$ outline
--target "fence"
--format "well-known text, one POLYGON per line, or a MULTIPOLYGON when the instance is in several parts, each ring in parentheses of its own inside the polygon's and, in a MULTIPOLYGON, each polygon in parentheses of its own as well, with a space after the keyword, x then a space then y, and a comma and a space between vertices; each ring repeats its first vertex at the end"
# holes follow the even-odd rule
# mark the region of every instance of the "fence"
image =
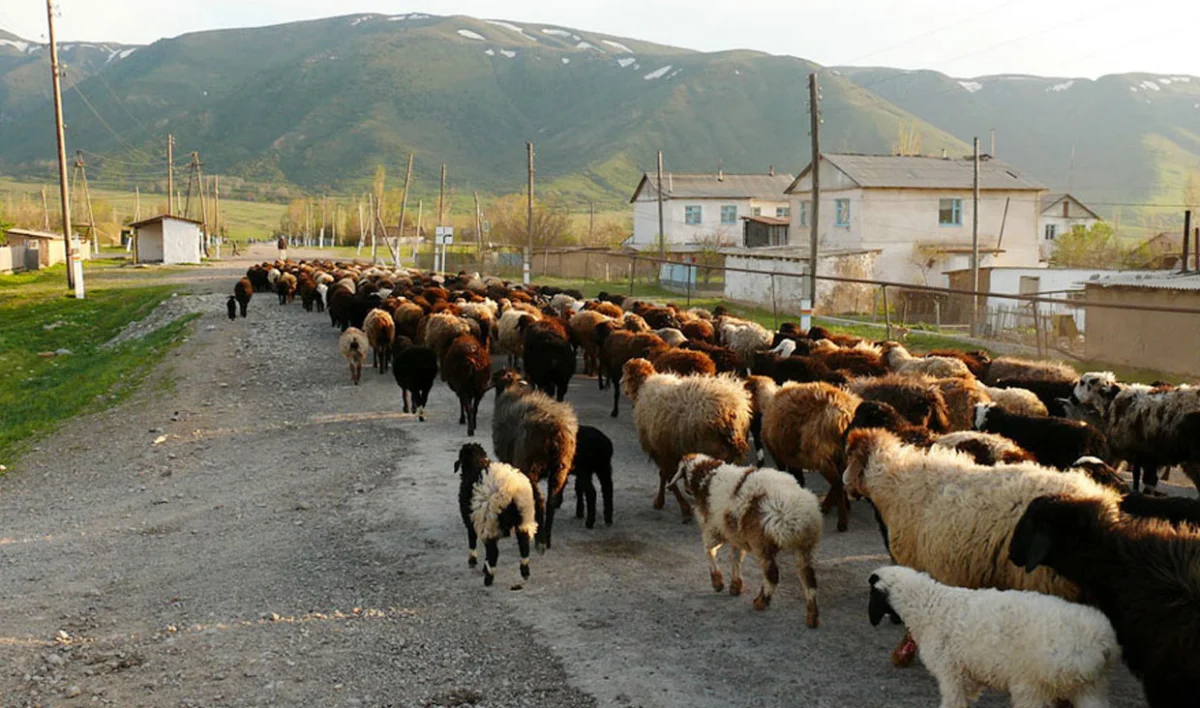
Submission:
MULTIPOLYGON (((27 262, 27 249, 22 246, 6 246, 0 248, 0 273, 10 273, 29 269, 27 262)), ((36 253, 35 255, 33 268, 37 269, 36 253)))

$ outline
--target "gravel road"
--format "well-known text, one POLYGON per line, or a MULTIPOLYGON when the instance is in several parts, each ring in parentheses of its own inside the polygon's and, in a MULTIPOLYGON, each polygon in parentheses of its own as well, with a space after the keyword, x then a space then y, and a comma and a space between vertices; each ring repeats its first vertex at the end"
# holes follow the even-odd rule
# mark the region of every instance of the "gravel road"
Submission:
MULTIPOLYGON (((650 508, 657 474, 637 445, 627 400, 617 421, 607 416, 612 397, 578 376, 567 395, 583 422, 602 428, 615 442, 616 515, 614 527, 588 530, 570 514, 559 514, 553 550, 532 560, 532 579, 519 591, 515 542, 502 543, 497 585, 485 590, 479 570, 467 568, 465 535, 456 509, 455 455, 467 438, 457 421, 457 403, 441 382, 433 391, 425 424, 400 413, 400 393, 392 378, 367 369, 361 386, 352 386, 327 317, 257 295, 246 320, 225 320, 224 300, 245 263, 187 274, 188 302, 204 312, 189 340, 152 373, 143 390, 114 410, 75 419, 28 454, 0 483, 0 706, 691 706, 916 707, 937 704, 937 687, 923 668, 893 669, 888 660, 903 628, 868 625, 866 576, 887 559, 868 508, 854 504, 848 533, 838 534, 830 516, 817 561, 822 626, 805 629, 803 600, 790 562, 770 610, 756 613, 749 602, 760 581, 756 562, 746 562, 748 592, 739 598, 712 593, 698 529, 681 523, 672 499, 662 512, 650 508)), ((1121 667, 1114 678, 1113 707, 1143 706, 1139 684, 1121 667)), ((479 441, 490 450, 491 395, 481 407, 479 441)), ((989 693, 979 705, 1008 706, 1006 698, 989 693)))

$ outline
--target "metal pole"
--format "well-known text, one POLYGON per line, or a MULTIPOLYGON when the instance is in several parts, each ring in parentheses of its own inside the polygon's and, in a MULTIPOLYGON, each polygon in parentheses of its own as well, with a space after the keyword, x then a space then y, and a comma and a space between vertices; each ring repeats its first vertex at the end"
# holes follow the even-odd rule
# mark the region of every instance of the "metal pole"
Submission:
POLYGON ((64 130, 60 80, 60 71, 55 34, 53 0, 47 0, 49 45, 52 75, 52 85, 54 102, 59 170, 63 233, 68 287, 74 288, 73 260, 71 250, 71 226, 64 130))
POLYGON ((972 282, 972 308, 970 318, 970 332, 972 337, 978 336, 979 278, 979 218, 980 184, 979 170, 980 166, 979 140, 977 136, 973 141, 973 195, 972 238, 971 272, 972 282))
POLYGON ((658 241, 659 259, 665 258, 664 206, 664 198, 662 186, 663 160, 662 152, 660 149, 657 153, 657 198, 658 220, 658 241))
POLYGON ((891 342, 892 336, 892 331, 890 313, 887 294, 887 285, 882 285, 881 290, 886 331, 886 340, 891 342))
POLYGON ((527 192, 527 242, 523 268, 523 284, 529 285, 531 278, 533 251, 533 215, 534 193, 534 146, 532 142, 527 142, 527 177, 528 181, 527 192))
POLYGON ((1191 231, 1191 210, 1185 210, 1184 215, 1184 222, 1181 265, 1180 272, 1188 272, 1189 250, 1189 235, 1191 231))
POLYGON ((771 281, 771 287, 772 307, 773 313, 774 329, 778 330, 779 325, 778 320, 777 304, 775 282, 775 276, 773 273, 770 277, 771 281))
POLYGON ((809 295, 810 305, 815 315, 817 286, 820 196, 820 148, 819 135, 820 117, 818 101, 819 95, 817 75, 814 71, 809 76, 810 125, 812 158, 810 165, 810 176, 812 184, 812 204, 810 228, 809 295))
MULTIPOLYGON (((396 253, 399 254, 400 241, 403 237, 407 201, 412 171, 413 161, 413 154, 410 153, 408 159, 404 190, 400 212, 399 226, 399 230, 397 238, 397 248, 396 253)), ((396 265, 399 266, 398 259, 396 265)))
POLYGON ((168 164, 167 187, 167 215, 173 215, 173 210, 172 199, 174 198, 173 179, 173 135, 168 134, 167 139, 167 160, 168 164))

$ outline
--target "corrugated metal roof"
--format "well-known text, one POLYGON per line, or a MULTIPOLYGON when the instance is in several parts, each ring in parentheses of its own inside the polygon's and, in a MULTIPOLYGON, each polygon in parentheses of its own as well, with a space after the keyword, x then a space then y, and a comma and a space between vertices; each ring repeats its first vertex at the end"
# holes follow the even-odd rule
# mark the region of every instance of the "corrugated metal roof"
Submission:
POLYGON ((11 228, 6 231, 9 235, 13 235, 25 238, 29 238, 43 240, 62 240, 62 234, 56 234, 47 232, 18 228, 11 228))
MULTIPOLYGON (((754 198, 784 200, 783 191, 793 180, 793 175, 784 173, 768 174, 723 174, 720 179, 715 173, 694 174, 664 173, 663 178, 664 197, 668 199, 695 198, 715 198, 738 199, 754 198)), ((645 172, 630 201, 635 202, 645 188, 648 197, 656 199, 656 176, 645 172)))
POLYGON ((1093 285, 1106 288, 1111 287, 1200 291, 1200 273, 1179 273, 1165 274, 1161 271, 1152 271, 1142 274, 1092 278, 1083 282, 1087 285, 1093 285))
POLYGON ((135 229, 153 223, 163 221, 168 219, 200 225, 203 225, 203 222, 196 220, 175 215, 168 215, 162 214, 129 224, 128 226, 135 229))
MULTIPOLYGON (((945 158, 929 156, 870 155, 854 154, 822 153, 822 158, 843 172, 860 187, 867 188, 953 189, 971 189, 973 185, 973 162, 970 156, 959 158, 945 158)), ((1008 164, 986 156, 980 160, 980 185, 982 190, 1019 190, 1040 191, 1046 188, 1043 184, 1022 174, 1008 164)), ((803 176, 811 169, 811 163, 788 188, 788 192, 793 191, 803 176)))

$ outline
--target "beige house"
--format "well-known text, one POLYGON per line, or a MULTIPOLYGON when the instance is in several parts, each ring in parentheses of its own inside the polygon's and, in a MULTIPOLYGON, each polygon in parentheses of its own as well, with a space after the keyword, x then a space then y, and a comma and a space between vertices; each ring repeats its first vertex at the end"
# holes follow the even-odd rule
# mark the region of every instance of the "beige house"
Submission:
MULTIPOLYGON (((1154 312, 1087 307, 1086 358, 1106 362, 1152 369, 1194 377, 1200 374, 1200 327, 1196 327, 1197 315, 1184 313, 1154 312)), ((1200 273, 1145 273, 1135 275, 1127 274, 1088 281, 1085 287, 1086 302, 1200 309, 1200 273)))
MULTIPOLYGON (((726 174, 722 172, 703 174, 663 173, 663 229, 665 244, 668 249, 685 250, 701 247, 723 247, 744 245, 744 217, 765 217, 785 219, 789 217, 790 201, 782 192, 794 179, 790 174, 775 173, 773 169, 763 174, 726 174)), ((657 249, 659 230, 657 176, 645 172, 629 202, 633 205, 634 234, 624 245, 640 250, 657 249)))
POLYGON ((1053 249, 1053 245, 1057 238, 1069 232, 1076 226, 1088 228, 1102 220, 1099 216, 1072 195, 1063 193, 1047 194, 1042 196, 1039 223, 1039 232, 1041 236, 1041 253, 1043 260, 1048 259, 1053 249))
MULTIPOLYGON (((879 251, 876 279, 936 286, 948 285, 946 272, 970 266, 972 235, 973 166, 971 157, 824 154, 820 156, 821 202, 818 236, 821 249, 879 251)), ((1005 163, 985 156, 980 165, 981 199, 979 213, 980 266, 1036 266, 1039 262, 1039 196, 1046 188, 1005 163)), ((790 231, 794 242, 808 233, 812 206, 811 164, 784 190, 792 202, 790 231)))

